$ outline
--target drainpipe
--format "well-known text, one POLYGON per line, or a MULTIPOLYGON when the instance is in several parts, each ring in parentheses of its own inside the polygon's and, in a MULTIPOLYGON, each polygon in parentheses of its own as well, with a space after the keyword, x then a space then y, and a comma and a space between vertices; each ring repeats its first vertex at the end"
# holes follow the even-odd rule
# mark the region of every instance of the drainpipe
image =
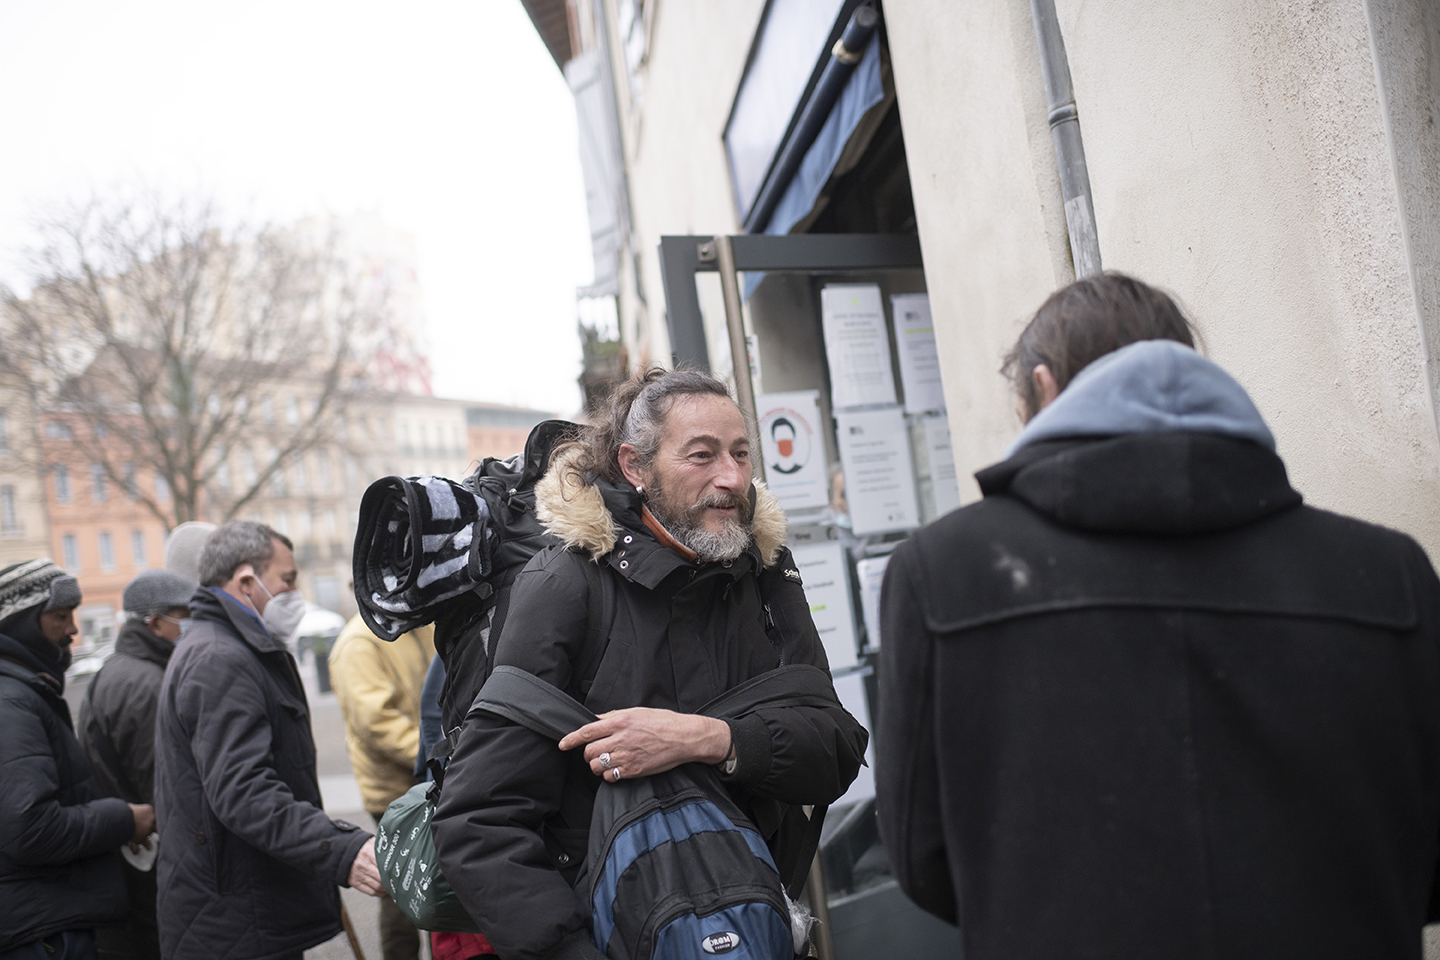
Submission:
POLYGON ((1031 0, 1031 4, 1048 107, 1048 119, 1055 150, 1075 274, 1078 279, 1098 273, 1102 270, 1088 171, 1068 61, 1053 0, 1031 0))
POLYGON ((841 36, 831 50, 830 57, 812 94, 802 111, 793 133, 785 143, 771 173, 753 204, 745 223, 746 232, 754 233, 763 232, 810 147, 824 124, 865 50, 879 23, 879 14, 872 5, 866 4, 855 10, 841 36))

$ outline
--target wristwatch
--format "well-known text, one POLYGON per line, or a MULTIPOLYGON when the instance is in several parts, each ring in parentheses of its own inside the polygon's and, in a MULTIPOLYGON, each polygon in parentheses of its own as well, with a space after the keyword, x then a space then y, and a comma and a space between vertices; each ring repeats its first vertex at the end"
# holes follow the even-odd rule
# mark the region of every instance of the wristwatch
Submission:
POLYGON ((720 764, 717 765, 720 769, 723 775, 733 775, 737 769, 738 763, 738 756, 736 755, 734 745, 732 744, 730 756, 720 764))

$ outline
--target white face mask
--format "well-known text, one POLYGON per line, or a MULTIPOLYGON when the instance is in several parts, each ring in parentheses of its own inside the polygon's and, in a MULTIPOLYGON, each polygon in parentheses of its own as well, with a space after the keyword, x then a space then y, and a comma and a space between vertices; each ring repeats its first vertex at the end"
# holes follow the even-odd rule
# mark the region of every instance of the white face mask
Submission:
POLYGON ((292 640, 306 612, 306 603, 302 593, 298 589, 284 592, 278 595, 271 594, 257 575, 256 581, 267 594, 269 600, 261 618, 273 638, 286 642, 292 640))

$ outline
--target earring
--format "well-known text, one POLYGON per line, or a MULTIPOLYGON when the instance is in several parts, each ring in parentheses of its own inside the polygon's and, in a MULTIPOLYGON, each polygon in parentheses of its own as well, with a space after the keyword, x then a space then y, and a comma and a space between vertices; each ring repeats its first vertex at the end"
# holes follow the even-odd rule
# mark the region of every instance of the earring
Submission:
POLYGON ((643 493, 643 485, 636 484, 634 488, 637 493, 643 493))

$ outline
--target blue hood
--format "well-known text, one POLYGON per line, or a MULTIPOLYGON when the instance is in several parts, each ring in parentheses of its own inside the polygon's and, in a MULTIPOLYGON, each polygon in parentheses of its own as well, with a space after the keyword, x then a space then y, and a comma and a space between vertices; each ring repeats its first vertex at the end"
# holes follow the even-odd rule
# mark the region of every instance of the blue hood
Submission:
POLYGON ((1246 391, 1220 367, 1183 344, 1168 339, 1136 342, 1106 355, 1084 368, 1055 400, 1028 423, 1007 451, 1007 458, 1029 445, 1055 439, 1175 432, 1214 434, 1254 442, 1273 452, 1276 441, 1246 391))

